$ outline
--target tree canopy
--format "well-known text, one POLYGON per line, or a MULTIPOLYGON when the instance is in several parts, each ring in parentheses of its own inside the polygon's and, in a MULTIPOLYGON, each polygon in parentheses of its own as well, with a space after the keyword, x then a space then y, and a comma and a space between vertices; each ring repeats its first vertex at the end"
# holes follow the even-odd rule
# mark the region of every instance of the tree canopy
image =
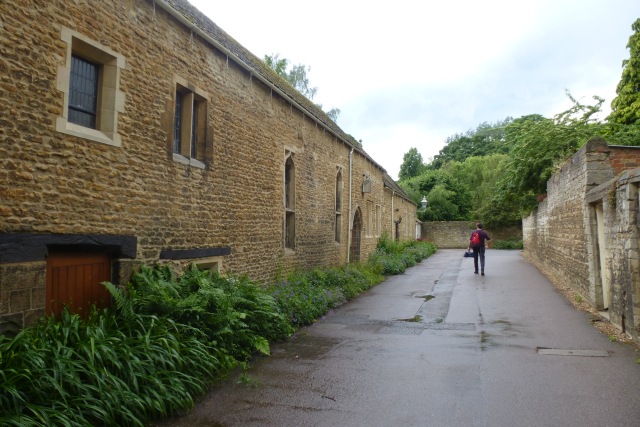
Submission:
MULTIPOLYGON (((285 58, 281 58, 278 53, 270 55, 265 55, 263 60, 265 64, 286 81, 294 88, 307 98, 312 102, 319 88, 310 85, 308 74, 311 70, 311 67, 301 64, 292 65, 291 69, 289 69, 290 61, 285 58)), ((333 108, 325 112, 333 121, 337 121, 341 111, 337 108, 333 108)), ((322 109, 322 104, 315 104, 320 108, 322 109)))
POLYGON ((452 161, 463 161, 468 157, 489 155, 497 153, 507 153, 509 149, 504 135, 506 126, 512 121, 512 118, 508 117, 505 119, 492 124, 486 122, 481 124, 474 130, 470 130, 463 134, 457 134, 446 139, 446 144, 434 158, 429 167, 437 169, 447 162, 452 161))
POLYGON ((400 168, 399 175, 399 179, 402 180, 410 178, 416 176, 420 175, 424 169, 424 165, 422 156, 416 148, 412 147, 403 157, 403 162, 400 168))
POLYGON ((623 60, 622 64, 623 68, 621 79, 616 88, 616 96, 611 103, 612 111, 608 118, 610 123, 620 125, 631 125, 640 121, 640 21, 640 17, 631 25, 634 32, 630 37, 626 47, 630 50, 630 58, 623 60))

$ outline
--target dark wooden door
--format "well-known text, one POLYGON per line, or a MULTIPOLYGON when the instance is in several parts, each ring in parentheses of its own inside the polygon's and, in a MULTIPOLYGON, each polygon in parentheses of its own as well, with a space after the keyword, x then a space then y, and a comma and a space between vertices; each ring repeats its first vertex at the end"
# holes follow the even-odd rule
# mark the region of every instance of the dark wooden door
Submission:
POLYGON ((108 307, 110 300, 110 295, 104 286, 99 283, 111 280, 111 260, 109 255, 100 253, 71 253, 62 252, 58 253, 50 253, 47 259, 46 305, 45 310, 46 314, 59 317, 65 304, 71 312, 83 315, 88 314, 90 306, 95 303, 98 308, 108 307))

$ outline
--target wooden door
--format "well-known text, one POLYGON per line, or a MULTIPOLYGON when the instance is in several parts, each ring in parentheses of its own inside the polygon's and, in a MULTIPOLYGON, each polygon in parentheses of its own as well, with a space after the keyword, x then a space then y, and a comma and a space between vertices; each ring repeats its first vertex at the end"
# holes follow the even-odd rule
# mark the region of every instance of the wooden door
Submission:
POLYGON ((109 254, 97 253, 73 253, 62 252, 58 253, 51 253, 47 258, 47 266, 46 301, 45 314, 59 317, 65 304, 74 313, 85 315, 89 313, 90 306, 94 304, 99 308, 103 308, 109 305, 111 297, 105 287, 99 283, 111 280, 111 260, 109 254))

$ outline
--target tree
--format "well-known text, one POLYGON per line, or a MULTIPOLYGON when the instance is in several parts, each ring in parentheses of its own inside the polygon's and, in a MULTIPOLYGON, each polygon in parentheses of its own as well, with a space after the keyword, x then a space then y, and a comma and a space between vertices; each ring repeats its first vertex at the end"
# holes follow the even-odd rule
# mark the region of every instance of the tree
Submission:
POLYGON ((423 159, 421 155, 416 148, 412 147, 403 157, 403 162, 400 168, 399 174, 398 176, 399 180, 402 180, 414 177, 420 175, 424 169, 423 159))
POLYGON ((502 199, 516 204, 522 214, 526 214, 537 204, 536 197, 546 193, 546 184, 559 165, 576 152, 583 144, 596 135, 605 135, 610 131, 608 126, 595 118, 604 100, 594 95, 596 103, 592 105, 581 104, 567 91, 567 95, 573 103, 572 107, 550 119, 536 114, 522 117, 513 121, 506 129, 506 135, 512 146, 506 172, 500 182, 500 191, 506 193, 502 199))
POLYGON ((399 182, 399 184, 414 202, 419 206, 422 199, 425 195, 429 203, 426 211, 417 213, 422 220, 470 220, 469 214, 472 207, 471 202, 471 196, 465 184, 447 171, 441 170, 425 170, 422 174, 399 182))
MULTIPOLYGON (((318 89, 317 87, 311 87, 309 81, 308 74, 312 69, 304 64, 293 65, 289 71, 289 60, 285 58, 280 58, 278 53, 271 55, 265 55, 263 60, 265 64, 286 81, 295 89, 308 99, 312 101, 316 94, 318 89)), ((341 110, 337 108, 333 108, 324 113, 335 122, 339 117, 341 110)), ((316 104, 318 108, 322 109, 322 104, 316 104)))
POLYGON ((463 134, 457 134, 446 139, 446 144, 434 158, 429 167, 436 169, 441 167, 446 163, 450 161, 457 161, 462 162, 468 157, 488 155, 498 153, 507 153, 509 149, 508 141, 505 138, 505 130, 507 125, 514 119, 508 116, 505 120, 494 123, 485 122, 481 124, 474 130, 470 130, 463 134))
POLYGON ((640 17, 631 25, 634 32, 630 37, 626 47, 630 50, 630 58, 623 60, 622 64, 623 68, 621 79, 616 89, 616 96, 611 103, 612 112, 608 117, 608 121, 613 124, 622 125, 631 125, 640 122, 640 17))

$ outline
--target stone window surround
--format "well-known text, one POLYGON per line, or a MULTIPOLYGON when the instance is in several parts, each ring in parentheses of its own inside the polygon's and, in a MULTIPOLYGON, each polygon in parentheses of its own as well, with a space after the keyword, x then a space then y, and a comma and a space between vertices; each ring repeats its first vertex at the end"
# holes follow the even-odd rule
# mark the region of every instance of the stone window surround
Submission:
POLYGON ((283 192, 284 222, 283 245, 285 249, 285 253, 289 252, 290 253, 295 250, 295 238, 296 232, 295 228, 296 216, 296 170, 294 157, 295 151, 290 149, 285 149, 284 156, 283 192), (287 183, 286 179, 288 164, 291 163, 291 179, 289 183, 287 183))
POLYGON ((366 203, 366 234, 365 232, 366 237, 373 237, 375 233, 374 232, 374 213, 373 208, 374 210, 374 205, 372 200, 367 200, 366 203))
POLYGON ((170 147, 173 161, 186 165, 201 169, 206 169, 205 158, 206 143, 207 109, 209 101, 205 91, 195 86, 179 76, 175 76, 174 80, 172 96, 174 97, 172 104, 175 109, 176 102, 176 92, 180 91, 188 95, 186 101, 183 105, 183 123, 191 123, 191 119, 193 114, 193 100, 195 99, 199 113, 199 117, 204 118, 198 125, 198 132, 201 133, 199 146, 202 152, 198 154, 196 158, 191 158, 191 126, 183 126, 182 133, 182 141, 180 153, 173 152, 173 135, 175 111, 172 110, 171 131, 167 133, 169 138, 168 145, 170 147))
POLYGON ((65 64, 58 67, 56 87, 64 96, 62 115, 56 117, 56 131, 66 134, 117 147, 121 147, 121 137, 117 130, 118 114, 124 112, 125 94, 119 90, 120 76, 121 70, 125 69, 125 60, 124 56, 113 51, 107 47, 81 34, 63 26, 61 32, 61 40, 67 44, 65 64), (98 109, 96 129, 89 128, 68 122, 69 98, 72 54, 85 58, 100 65, 100 72, 98 94, 98 109))
POLYGON ((335 180, 336 184, 335 188, 336 192, 335 197, 335 222, 334 226, 335 228, 334 239, 336 244, 340 244, 341 240, 342 221, 343 191, 343 171, 342 167, 338 165, 336 168, 336 176, 335 180))

